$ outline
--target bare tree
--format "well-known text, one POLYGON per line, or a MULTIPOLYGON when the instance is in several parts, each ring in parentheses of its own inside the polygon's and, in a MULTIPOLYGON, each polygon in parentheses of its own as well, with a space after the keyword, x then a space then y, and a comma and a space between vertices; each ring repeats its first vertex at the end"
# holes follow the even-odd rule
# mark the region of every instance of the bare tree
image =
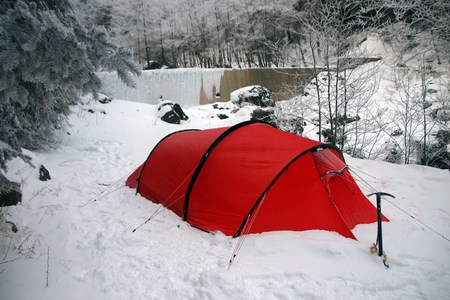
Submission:
POLYGON ((348 60, 346 57, 349 49, 354 44, 353 35, 355 24, 359 19, 358 15, 359 11, 358 8, 359 2, 348 0, 341 1, 335 0, 327 1, 308 0, 304 1, 298 1, 296 8, 300 13, 302 25, 301 29, 307 32, 308 42, 312 57, 319 111, 319 132, 322 137, 322 117, 326 118, 329 128, 327 131, 327 140, 333 144, 337 144, 337 135, 339 125, 337 121, 340 107, 347 104, 339 102, 341 92, 346 90, 346 82, 341 86, 340 79, 342 78, 341 74, 347 67, 348 60), (321 92, 320 86, 326 87, 326 92, 321 92), (325 114, 323 114, 322 107, 325 103, 325 114))
MULTIPOLYGON (((354 68, 344 69, 339 76, 340 78, 340 91, 339 102, 341 104, 337 118, 337 124, 338 128, 337 133, 340 148, 350 154, 356 156, 371 156, 368 140, 375 142, 380 138, 379 131, 372 119, 379 117, 377 113, 372 112, 374 105, 374 99, 379 87, 379 63, 373 61, 372 63, 354 68)), ((358 55, 364 56, 368 54, 363 52, 358 55)))
POLYGON ((413 154, 417 151, 418 147, 416 141, 419 137, 421 131, 420 124, 420 107, 419 105, 421 97, 421 92, 415 84, 416 82, 416 74, 408 68, 397 68, 394 74, 393 87, 394 90, 389 99, 390 117, 392 123, 390 135, 392 136, 392 141, 397 145, 401 152, 403 160, 403 163, 408 164, 413 161, 413 154))

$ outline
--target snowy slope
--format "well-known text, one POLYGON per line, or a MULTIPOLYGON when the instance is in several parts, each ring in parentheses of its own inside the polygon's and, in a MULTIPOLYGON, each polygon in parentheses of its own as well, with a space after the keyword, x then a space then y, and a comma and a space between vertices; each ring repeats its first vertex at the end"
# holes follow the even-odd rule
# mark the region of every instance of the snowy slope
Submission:
MULTIPOLYGON (((354 69, 350 69, 340 73, 339 80, 340 84, 346 83, 346 88, 340 87, 339 95, 340 101, 344 104, 344 91, 347 104, 345 115, 352 117, 358 116, 360 120, 346 124, 344 152, 353 154, 353 156, 374 159, 385 159, 391 150, 395 150, 399 155, 399 161, 405 162, 405 152, 412 162, 421 162, 420 144, 424 142, 424 127, 423 122, 425 114, 428 147, 437 142, 436 134, 439 130, 448 131, 448 117, 432 117, 433 110, 443 115, 448 113, 448 86, 449 79, 448 64, 438 64, 434 53, 426 42, 430 34, 418 35, 416 47, 402 52, 399 45, 393 46, 384 42, 378 34, 370 34, 361 44, 347 53, 348 57, 357 57, 380 58, 380 60, 366 63, 354 69), (422 112, 424 90, 426 94, 426 111, 422 112), (411 138, 410 146, 405 146, 405 134, 411 138)), ((317 88, 314 80, 305 88, 306 94, 285 102, 283 109, 299 116, 303 116, 306 124, 303 135, 313 139, 319 139, 318 119, 317 88)), ((318 75, 319 83, 318 88, 322 104, 322 128, 329 128, 328 87, 331 87, 330 94, 333 103, 335 96, 336 73, 332 73, 330 79, 332 85, 328 86, 328 76, 325 71, 318 75)), ((344 115, 344 105, 340 104, 337 114, 344 115)), ((330 107, 334 112, 334 106, 332 102, 330 107)))
POLYGON ((166 134, 184 128, 206 128, 232 125, 242 119, 211 119, 211 106, 187 108, 190 120, 180 125, 169 125, 155 118, 156 106, 140 103, 116 100, 106 105, 90 103, 76 107, 70 119, 71 127, 60 134, 60 143, 57 148, 42 152, 29 153, 37 167, 41 162, 49 169, 52 180, 45 182, 37 180, 38 171, 18 160, 11 162, 8 176, 23 183, 24 200, 21 205, 2 209, 3 217, 17 225, 18 232, 13 234, 10 223, 0 222, 0 299, 380 299, 447 299, 450 294, 450 175, 448 171, 413 165, 395 165, 382 162, 346 158, 364 192, 383 191, 394 194, 397 198, 383 202, 383 212, 392 221, 384 224, 384 248, 388 256, 389 269, 384 266, 380 257, 371 253, 369 247, 376 239, 376 224, 358 226, 354 231, 358 241, 344 238, 336 233, 321 231, 293 232, 275 232, 246 236, 242 248, 228 270, 228 262, 239 240, 230 238, 218 233, 214 235, 192 228, 173 213, 142 198, 124 185, 125 179, 147 156, 154 145, 166 134), (134 229, 156 212, 156 217, 133 233, 134 229))

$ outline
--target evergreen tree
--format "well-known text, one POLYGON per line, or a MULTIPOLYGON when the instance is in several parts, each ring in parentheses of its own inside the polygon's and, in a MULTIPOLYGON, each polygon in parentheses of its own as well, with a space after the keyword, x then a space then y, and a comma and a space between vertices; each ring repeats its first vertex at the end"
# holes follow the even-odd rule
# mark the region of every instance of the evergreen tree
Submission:
MULTIPOLYGON (((140 70, 132 61, 132 53, 128 50, 121 48, 110 42, 107 32, 101 27, 85 27, 72 11, 67 1, 41 0, 26 1, 20 0, 8 0, 1 8, 0 15, 0 170, 5 171, 7 161, 17 156, 24 157, 21 153, 22 148, 33 150, 51 143, 52 130, 63 127, 70 112, 70 106, 78 102, 81 94, 91 93, 97 95, 102 83, 94 72, 99 70, 116 71, 121 79, 128 85, 134 85, 130 74, 139 74, 140 70)), ((8 189, 6 181, 0 180, 0 193, 8 189)))

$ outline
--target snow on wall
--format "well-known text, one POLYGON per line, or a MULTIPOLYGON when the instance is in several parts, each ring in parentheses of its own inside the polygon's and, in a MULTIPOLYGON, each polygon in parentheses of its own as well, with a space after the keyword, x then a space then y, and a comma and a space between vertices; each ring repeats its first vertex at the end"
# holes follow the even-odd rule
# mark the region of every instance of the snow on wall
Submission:
POLYGON ((189 107, 199 105, 201 96, 205 97, 214 103, 214 91, 219 89, 220 81, 225 69, 221 69, 179 68, 181 69, 149 70, 142 71, 141 77, 135 77, 136 89, 129 88, 120 81, 116 73, 103 72, 97 73, 103 83, 102 93, 117 99, 154 104, 158 103, 161 96, 163 100, 171 100, 175 101, 184 107, 189 107))
POLYGON ((120 81, 115 73, 100 72, 98 74, 104 85, 102 93, 117 99, 154 104, 158 103, 160 96, 164 100, 172 100, 184 107, 188 107, 220 101, 229 101, 230 93, 242 87, 253 85, 261 85, 271 90, 275 100, 287 100, 303 92, 305 86, 309 83, 313 76, 313 68, 264 68, 242 69, 211 69, 189 68, 152 70, 143 71, 141 76, 135 78, 136 89, 128 88, 120 81))

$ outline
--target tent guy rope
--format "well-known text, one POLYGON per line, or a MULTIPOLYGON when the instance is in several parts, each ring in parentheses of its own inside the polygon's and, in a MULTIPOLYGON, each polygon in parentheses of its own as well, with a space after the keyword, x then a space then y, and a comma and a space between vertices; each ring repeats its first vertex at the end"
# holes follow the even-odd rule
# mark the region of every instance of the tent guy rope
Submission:
POLYGON ((450 242, 450 240, 448 237, 441 233, 436 230, 424 222, 417 218, 413 215, 409 213, 391 201, 386 199, 384 200, 388 202, 399 210, 425 227, 447 241, 450 242))
POLYGON ((129 172, 111 184, 109 186, 99 193, 94 197, 88 200, 88 201, 78 207, 84 207, 88 204, 96 201, 101 199, 107 196, 124 187, 125 187, 125 185, 121 185, 118 187, 112 190, 111 189, 116 185, 119 183, 123 182, 124 179, 129 176, 132 172, 129 172))
MULTIPOLYGON (((155 217, 161 213, 162 209, 165 205, 167 203, 161 203, 163 204, 159 204, 158 208, 154 211, 150 217, 140 225, 135 228, 132 232, 136 232, 135 231, 143 226, 150 221, 155 217)), ((172 205, 173 204, 179 200, 186 195, 184 194, 182 195, 168 204, 168 206, 172 205)))
POLYGON ((228 271, 229 270, 234 260, 238 253, 241 249, 250 229, 254 222, 257 216, 266 196, 267 192, 266 192, 263 197, 256 210, 255 213, 249 216, 246 224, 240 236, 237 244, 235 248, 229 261, 228 267, 228 271))
MULTIPOLYGON (((417 222, 431 231, 445 240, 449 242, 450 242, 450 238, 449 238, 442 233, 441 233, 429 225, 422 221, 393 202, 385 198, 383 199, 386 201, 403 213, 417 222)), ((371 177, 376 180, 380 180, 379 179, 369 174, 363 172, 359 170, 357 171, 352 166, 351 170, 361 182, 373 192, 376 192, 376 189, 372 186, 363 178, 357 173, 360 172, 371 177)))
POLYGON ((133 230, 132 232, 134 232, 141 227, 150 221, 161 212, 161 208, 165 206, 168 203, 167 207, 169 207, 178 201, 185 196, 185 193, 171 202, 169 204, 168 202, 172 197, 180 188, 193 173, 195 171, 195 167, 184 179, 172 192, 163 203, 160 204, 158 208, 154 211, 150 217, 140 225, 133 230))

